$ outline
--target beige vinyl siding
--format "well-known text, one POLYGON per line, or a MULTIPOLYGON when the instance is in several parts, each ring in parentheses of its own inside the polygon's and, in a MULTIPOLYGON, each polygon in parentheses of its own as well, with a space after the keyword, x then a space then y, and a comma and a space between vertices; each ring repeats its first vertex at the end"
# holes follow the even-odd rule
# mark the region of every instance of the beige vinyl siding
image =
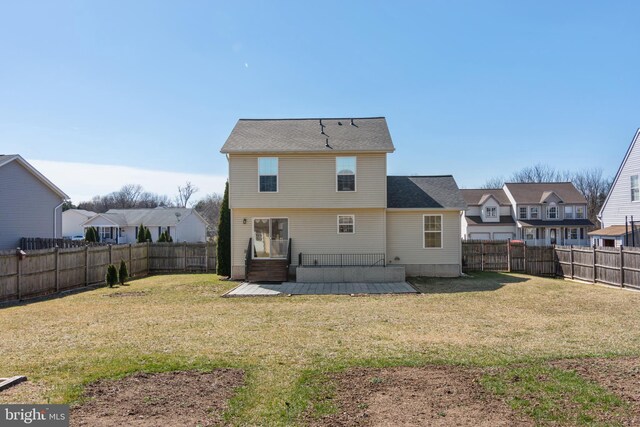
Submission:
POLYGON ((357 156, 356 192, 336 192, 336 154, 293 154, 279 155, 278 192, 262 193, 258 191, 258 155, 242 155, 234 154, 229 156, 230 208, 237 208, 324 208, 328 207, 345 208, 386 208, 386 154, 369 153, 365 154, 340 153, 340 156, 357 156))
POLYGON ((394 264, 436 264, 440 265, 447 264, 460 264, 461 256, 461 220, 459 211, 420 210, 420 211, 389 211, 387 213, 387 259, 394 264), (443 233, 442 238, 443 248, 424 248, 423 218, 424 214, 433 215, 442 214, 442 223, 443 233))
POLYGON ((253 218, 289 218, 289 236, 292 240, 292 264, 297 265, 299 252, 320 254, 343 253, 385 253, 385 238, 384 231, 385 209, 241 209, 235 208, 232 212, 232 266, 244 268, 245 256, 249 240, 252 236, 252 230, 253 218), (355 234, 337 234, 337 215, 355 215, 355 234), (246 224, 242 223, 246 218, 246 224))

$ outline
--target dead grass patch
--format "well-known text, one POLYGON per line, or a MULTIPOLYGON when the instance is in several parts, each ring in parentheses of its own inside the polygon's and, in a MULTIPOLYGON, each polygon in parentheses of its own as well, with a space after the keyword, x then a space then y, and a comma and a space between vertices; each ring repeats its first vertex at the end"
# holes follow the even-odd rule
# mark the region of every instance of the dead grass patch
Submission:
POLYGON ((227 409, 229 400, 233 395, 235 389, 243 384, 243 371, 232 369, 218 369, 207 373, 194 371, 186 372, 171 372, 152 374, 139 373, 119 380, 101 380, 86 387, 85 392, 86 403, 73 408, 71 414, 72 426, 86 426, 107 427, 120 425, 127 426, 149 427, 178 425, 207 426, 219 425, 223 423, 223 412, 227 409))

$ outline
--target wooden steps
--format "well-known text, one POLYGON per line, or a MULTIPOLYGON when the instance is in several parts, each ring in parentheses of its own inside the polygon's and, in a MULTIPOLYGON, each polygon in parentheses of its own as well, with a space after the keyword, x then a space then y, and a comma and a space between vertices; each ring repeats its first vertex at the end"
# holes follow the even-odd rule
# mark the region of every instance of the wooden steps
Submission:
POLYGON ((246 279, 251 282, 283 282, 288 280, 288 263, 286 259, 271 259, 267 260, 253 259, 250 261, 249 270, 246 279))

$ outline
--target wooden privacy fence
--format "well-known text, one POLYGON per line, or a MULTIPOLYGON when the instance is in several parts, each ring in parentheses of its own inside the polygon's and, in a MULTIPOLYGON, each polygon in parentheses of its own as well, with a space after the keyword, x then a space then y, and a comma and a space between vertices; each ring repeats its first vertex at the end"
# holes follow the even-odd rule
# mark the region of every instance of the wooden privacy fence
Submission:
POLYGON ((140 243, 138 244, 98 246, 87 246, 76 248, 58 248, 27 251, 25 256, 21 256, 17 250, 0 251, 0 301, 9 301, 25 299, 84 287, 90 285, 104 282, 107 266, 112 263, 118 267, 122 259, 126 262, 130 276, 142 276, 152 273, 198 271, 204 272, 215 271, 216 264, 215 255, 215 245, 202 243, 140 243))
POLYGON ((523 242, 515 241, 479 241, 467 240, 462 242, 462 271, 500 271, 521 272, 534 275, 555 275, 555 264, 552 246, 526 246, 523 242))
POLYGON ((29 250, 48 249, 57 247, 60 248, 66 248, 83 247, 87 245, 96 246, 105 246, 109 244, 105 243, 96 242, 92 243, 89 243, 83 240, 76 241, 68 239, 40 238, 28 238, 24 237, 20 239, 20 249, 25 250, 29 250))
POLYGON ((475 271, 500 271, 521 272, 532 275, 551 276, 556 276, 630 288, 640 289, 640 248, 629 247, 609 248, 586 247, 580 246, 527 246, 523 242, 511 241, 462 241, 462 267, 464 272, 475 271))

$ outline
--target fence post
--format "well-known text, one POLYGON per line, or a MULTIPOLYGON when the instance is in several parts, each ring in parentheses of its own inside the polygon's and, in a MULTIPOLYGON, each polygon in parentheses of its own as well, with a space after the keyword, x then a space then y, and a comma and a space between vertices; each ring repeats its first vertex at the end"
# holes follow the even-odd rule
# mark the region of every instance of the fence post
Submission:
POLYGON ((109 244, 109 265, 113 264, 112 257, 112 246, 113 245, 109 244))
POLYGON ((209 245, 206 241, 205 243, 205 254, 204 258, 205 258, 204 272, 207 273, 208 271, 208 247, 209 245))
POLYGON ((55 261, 55 292, 58 293, 59 291, 60 286, 59 281, 59 248, 60 247, 56 246, 54 251, 55 261))
POLYGON ((527 274, 528 274, 527 261, 527 245, 526 240, 523 245, 523 263, 524 273, 527 274))
POLYGON ((511 272, 511 243, 510 238, 507 242, 507 254, 508 268, 508 272, 511 272))
POLYGON ((86 245, 85 248, 85 286, 88 286, 89 284, 89 245, 86 245))
POLYGON ((481 241, 480 245, 481 253, 481 271, 484 271, 484 245, 482 241, 481 241))
POLYGON ((187 242, 185 241, 183 246, 184 264, 184 270, 186 273, 187 269, 187 242))
POLYGON ((593 260, 593 280, 592 278, 593 283, 596 283, 596 248, 595 243, 592 248, 593 260))
POLYGON ((620 259, 620 287, 623 288, 624 286, 624 253, 623 251, 624 249, 622 245, 619 247, 620 259))
POLYGON ((132 255, 132 245, 133 244, 129 243, 129 275, 132 276, 133 276, 133 269, 132 260, 133 262, 132 255))
POLYGON ((22 268, 21 263, 22 265, 21 256, 19 255, 20 251, 20 248, 18 248, 18 254, 16 255, 17 267, 17 301, 21 300, 21 280, 22 268))
POLYGON ((574 279, 574 260, 573 249, 573 245, 570 245, 570 277, 573 281, 574 279))
POLYGON ((151 274, 150 273, 150 243, 147 239, 147 249, 146 247, 147 255, 147 275, 151 274))

